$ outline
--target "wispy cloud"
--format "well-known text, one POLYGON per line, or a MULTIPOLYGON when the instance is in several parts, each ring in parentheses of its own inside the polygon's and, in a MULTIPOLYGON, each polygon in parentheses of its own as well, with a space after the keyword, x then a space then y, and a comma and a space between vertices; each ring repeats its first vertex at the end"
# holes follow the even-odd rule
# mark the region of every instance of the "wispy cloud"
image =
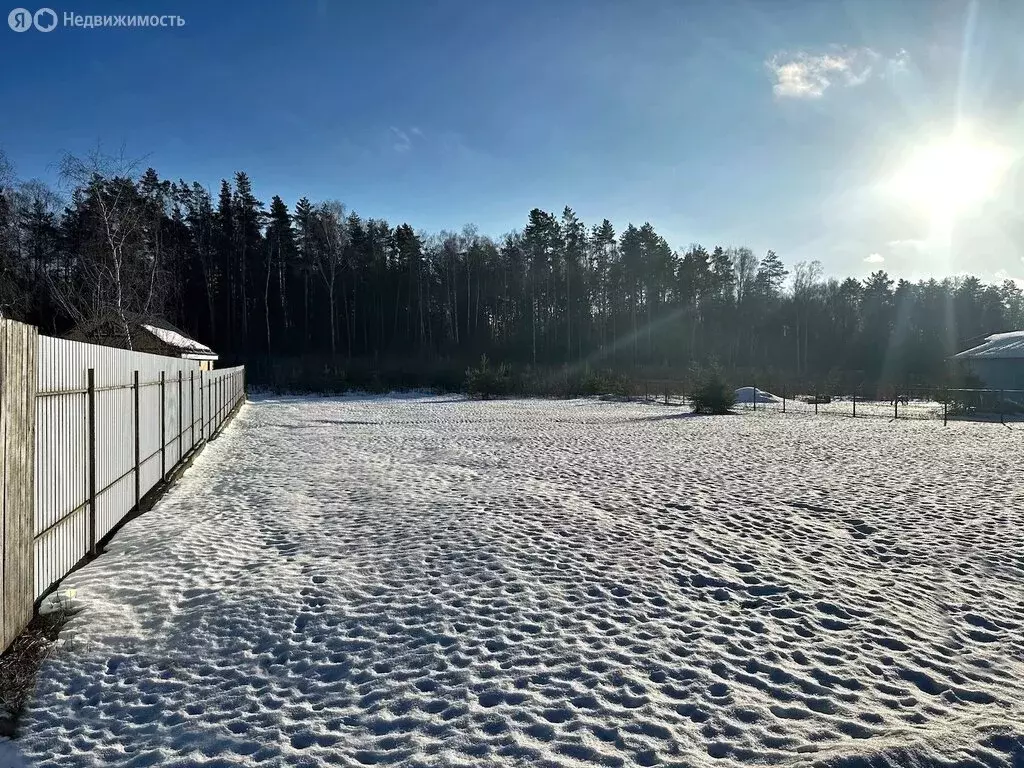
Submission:
POLYGON ((877 253, 872 253, 863 260, 865 263, 872 264, 879 264, 884 263, 885 259, 881 254, 877 253))
POLYGON ((910 63, 910 58, 908 52, 902 49, 885 61, 887 74, 895 74, 907 71, 910 63))
POLYGON ((410 151, 413 147, 413 136, 421 138, 423 135, 419 128, 413 127, 407 130, 404 130, 394 126, 390 126, 390 130, 392 142, 392 147, 396 152, 403 153, 410 151))
POLYGON ((886 242, 887 247, 892 255, 900 255, 915 256, 928 253, 929 247, 929 241, 925 239, 897 239, 886 242))
POLYGON ((773 91, 778 98, 818 99, 831 87, 858 87, 874 77, 881 77, 894 71, 905 69, 910 61, 907 52, 900 50, 894 58, 886 58, 873 49, 865 47, 855 48, 836 47, 824 53, 814 53, 807 51, 783 52, 774 54, 765 63, 773 79, 773 91))

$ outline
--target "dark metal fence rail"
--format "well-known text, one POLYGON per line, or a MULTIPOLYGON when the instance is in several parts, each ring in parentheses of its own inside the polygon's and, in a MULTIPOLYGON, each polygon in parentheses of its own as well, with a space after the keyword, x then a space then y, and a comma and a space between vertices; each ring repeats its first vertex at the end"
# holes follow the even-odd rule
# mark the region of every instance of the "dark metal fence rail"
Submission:
POLYGON ((40 336, 36 404, 34 551, 36 599, 42 596, 86 555, 95 553, 99 542, 136 508, 147 493, 166 479, 189 454, 217 432, 236 405, 245 397, 244 367, 202 372, 197 361, 183 360, 40 336))

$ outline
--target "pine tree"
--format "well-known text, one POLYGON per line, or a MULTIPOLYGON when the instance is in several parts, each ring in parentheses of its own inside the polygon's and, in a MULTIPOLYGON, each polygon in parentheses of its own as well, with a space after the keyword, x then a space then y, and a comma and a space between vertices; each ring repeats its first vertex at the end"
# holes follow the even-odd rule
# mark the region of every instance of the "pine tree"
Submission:
POLYGON ((603 352, 607 347, 609 332, 614 339, 614 331, 611 325, 611 285, 613 265, 617 259, 617 243, 614 228, 608 219, 604 219, 601 224, 593 228, 590 240, 592 257, 591 262, 592 286, 591 293, 595 296, 599 319, 599 349, 603 352))
POLYGON ((265 215, 262 203, 253 196, 250 182, 247 175, 242 171, 235 173, 235 188, 231 200, 231 206, 234 229, 233 250, 238 271, 239 301, 239 314, 241 334, 240 347, 249 350, 249 323, 252 310, 249 297, 252 292, 252 286, 261 284, 253 275, 258 263, 255 256, 261 251, 262 241, 261 229, 265 215))
POLYGON ((215 218, 214 246, 217 254, 218 270, 223 279, 222 312, 222 337, 216 340, 221 349, 228 346, 234 349, 239 339, 238 330, 239 326, 237 308, 239 300, 238 281, 238 274, 235 268, 235 218, 232 203, 232 195, 230 186, 226 180, 222 180, 219 195, 217 212, 215 218))
POLYGON ((812 385, 828 378, 866 387, 942 380, 949 356, 989 334, 1024 326, 1024 292, 1012 279, 989 285, 972 276, 925 281, 894 280, 882 270, 865 279, 823 279, 817 263, 794 265, 791 285, 783 261, 771 250, 756 264, 750 249, 693 245, 677 254, 651 224, 627 226, 619 238, 608 219, 590 228, 567 206, 557 216, 534 208, 521 229, 494 241, 471 228, 433 236, 347 211, 338 203, 316 204, 300 198, 291 215, 281 197, 273 196, 266 216, 244 172, 221 184, 217 200, 198 183, 162 180, 155 170, 110 173, 86 162, 70 163, 72 185, 66 200, 39 183, 16 181, 0 159, 0 313, 35 322, 52 334, 112 310, 160 314, 218 349, 225 361, 306 355, 298 370, 328 372, 327 356, 348 355, 353 368, 384 365, 389 357, 415 358, 409 367, 464 366, 484 353, 496 361, 541 367, 588 359, 612 367, 667 366, 670 376, 719 363, 741 373, 767 371, 812 385))
POLYGON ((290 214, 287 206, 279 196, 275 195, 272 199, 269 214, 269 221, 266 233, 266 246, 267 258, 265 266, 264 287, 264 298, 267 338, 267 352, 272 355, 274 351, 271 341, 271 326, 277 327, 282 338, 287 339, 292 324, 289 312, 289 276, 296 268, 296 260, 297 248, 290 214), (271 285, 275 295, 271 296, 271 285))
POLYGON ((296 267, 300 275, 302 302, 302 340, 301 349, 305 352, 309 351, 311 338, 310 333, 310 276, 313 272, 315 260, 315 223, 313 207, 309 200, 303 196, 296 204, 293 219, 295 223, 296 267))

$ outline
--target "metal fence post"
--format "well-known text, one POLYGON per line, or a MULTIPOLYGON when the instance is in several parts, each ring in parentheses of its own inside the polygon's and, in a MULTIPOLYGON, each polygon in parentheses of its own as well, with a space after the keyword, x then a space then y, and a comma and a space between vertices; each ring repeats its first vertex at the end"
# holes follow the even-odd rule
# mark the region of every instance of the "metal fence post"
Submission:
POLYGON ((96 500, 96 456, 97 450, 96 431, 95 396, 95 369, 89 368, 87 374, 88 441, 89 447, 88 479, 89 499, 89 554, 95 556, 97 553, 96 519, 97 515, 96 500))
POLYGON ((943 425, 947 427, 948 392, 948 389, 946 389, 943 399, 943 425))
POLYGON ((856 390, 855 392, 854 390, 852 399, 853 405, 853 417, 856 418, 856 404, 857 400, 856 395, 856 390))
POLYGON ((899 396, 899 392, 897 389, 894 394, 894 401, 893 399, 894 407, 894 419, 898 419, 899 396))
POLYGON ((782 413, 786 413, 786 389, 785 384, 782 389, 783 394, 782 395, 782 413))
POLYGON ((134 414, 134 451, 135 473, 135 506, 138 511, 140 505, 141 497, 140 489, 141 485, 140 476, 140 402, 139 371, 135 370, 133 376, 134 414))
POLYGON ((1000 423, 1005 425, 1005 399, 1004 390, 1001 389, 999 394, 1000 398, 999 405, 1000 423))
POLYGON ((815 394, 814 397, 814 410, 816 416, 818 413, 819 399, 819 395, 815 394))
POLYGON ((752 398, 753 402, 753 411, 756 412, 757 408, 757 403, 758 391, 755 383, 752 388, 753 390, 753 394, 752 398))
POLYGON ((160 376, 160 431, 161 475, 161 481, 164 481, 166 477, 166 437, 165 432, 166 428, 165 407, 165 377, 165 371, 161 371, 160 376))
POLYGON ((196 444, 195 425, 195 372, 193 369, 190 373, 190 444, 191 442, 190 450, 194 448, 196 444))
POLYGON ((180 462, 183 455, 183 373, 179 368, 178 373, 178 434, 179 452, 178 461, 180 462))

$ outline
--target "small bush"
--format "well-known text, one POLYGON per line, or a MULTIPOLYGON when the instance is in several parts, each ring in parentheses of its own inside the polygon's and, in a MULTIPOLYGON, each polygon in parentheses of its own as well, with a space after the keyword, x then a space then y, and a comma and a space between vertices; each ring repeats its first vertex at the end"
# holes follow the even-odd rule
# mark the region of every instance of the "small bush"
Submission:
POLYGON ((467 394, 485 399, 495 396, 507 395, 511 391, 512 385, 511 375, 507 366, 503 364, 496 367, 491 366, 485 354, 478 365, 467 369, 464 388, 467 394))
POLYGON ((727 386, 719 376, 713 375, 706 378, 698 387, 692 396, 693 409, 694 413, 710 415, 719 415, 728 414, 735 401, 735 392, 727 386))
POLYGON ((586 371, 580 380, 578 388, 580 393, 585 396, 601 396, 608 395, 620 397, 629 396, 632 392, 632 384, 627 376, 613 371, 586 371))

